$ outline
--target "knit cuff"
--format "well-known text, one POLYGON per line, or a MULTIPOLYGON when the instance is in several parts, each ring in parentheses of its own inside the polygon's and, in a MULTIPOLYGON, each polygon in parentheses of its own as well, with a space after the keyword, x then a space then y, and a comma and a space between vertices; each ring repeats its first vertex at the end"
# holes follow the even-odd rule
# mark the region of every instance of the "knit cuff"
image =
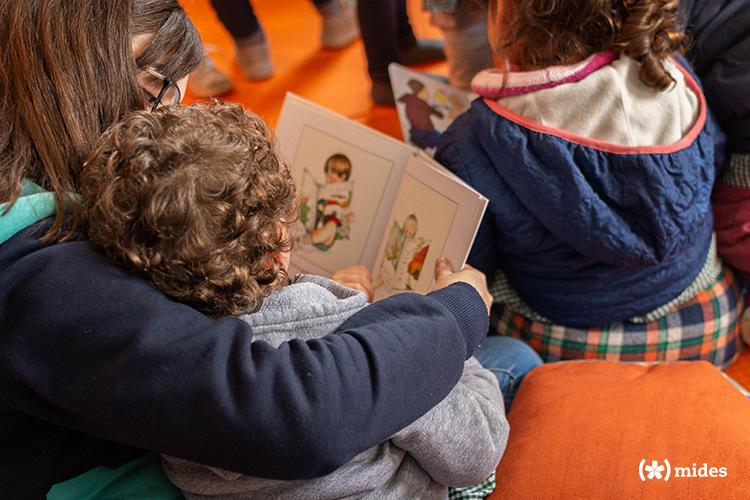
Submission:
POLYGON ((730 158, 729 164, 726 170, 721 176, 720 181, 735 187, 750 189, 750 154, 733 154, 730 158))
POLYGON ((448 310, 454 317, 463 336, 466 346, 466 360, 470 357, 486 336, 489 330, 489 318, 485 304, 478 292, 468 284, 461 282, 457 282, 445 288, 429 293, 428 297, 438 302, 448 310))

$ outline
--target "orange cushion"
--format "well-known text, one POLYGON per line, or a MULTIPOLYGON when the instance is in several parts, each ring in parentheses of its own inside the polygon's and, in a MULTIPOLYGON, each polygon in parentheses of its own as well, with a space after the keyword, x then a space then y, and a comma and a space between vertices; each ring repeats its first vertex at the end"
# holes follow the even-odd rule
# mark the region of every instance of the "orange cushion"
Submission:
POLYGON ((526 376, 508 415, 511 429, 508 446, 497 471, 497 487, 491 499, 650 498, 717 498, 750 498, 750 402, 708 362, 683 362, 649 365, 596 361, 576 361, 543 365, 526 376), (647 478, 653 460, 658 460, 657 469, 663 478, 647 478), (702 475, 722 475, 722 466, 727 477, 690 477, 702 475), (645 480, 640 477, 639 468, 643 471, 645 480))

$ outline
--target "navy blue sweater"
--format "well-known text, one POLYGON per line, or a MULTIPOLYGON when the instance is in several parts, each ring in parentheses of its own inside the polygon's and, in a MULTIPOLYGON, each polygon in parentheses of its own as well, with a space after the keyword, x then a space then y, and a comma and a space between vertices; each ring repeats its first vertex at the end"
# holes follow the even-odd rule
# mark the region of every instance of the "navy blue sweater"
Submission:
POLYGON ((315 341, 292 341, 275 349, 262 342, 253 343, 249 325, 232 317, 213 321, 185 305, 171 301, 147 282, 132 276, 107 263, 87 242, 77 241, 51 245, 40 242, 33 226, 0 246, 0 490, 2 498, 41 498, 52 484, 81 473, 97 465, 117 466, 134 457, 138 447, 253 475, 281 479, 306 478, 330 472, 413 421, 443 399, 459 379, 464 363, 488 330, 486 310, 478 294, 466 284, 457 284, 424 297, 408 293, 371 305, 345 323, 337 333, 315 341))

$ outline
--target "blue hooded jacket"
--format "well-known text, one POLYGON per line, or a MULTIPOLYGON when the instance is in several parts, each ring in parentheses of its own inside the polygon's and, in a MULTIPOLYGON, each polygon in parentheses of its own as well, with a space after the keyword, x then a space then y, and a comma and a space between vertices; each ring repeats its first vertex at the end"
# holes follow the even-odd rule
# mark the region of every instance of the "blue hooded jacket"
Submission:
POLYGON ((477 99, 469 111, 457 119, 442 138, 435 158, 491 200, 469 257, 469 262, 492 278, 498 268, 505 272, 515 290, 532 309, 559 324, 577 327, 601 326, 648 313, 678 296, 699 275, 709 250, 713 226, 710 198, 717 170, 724 163, 723 134, 709 114, 701 94, 701 115, 691 131, 674 147, 609 148, 556 135, 541 127, 535 131, 503 112, 493 101, 477 99))

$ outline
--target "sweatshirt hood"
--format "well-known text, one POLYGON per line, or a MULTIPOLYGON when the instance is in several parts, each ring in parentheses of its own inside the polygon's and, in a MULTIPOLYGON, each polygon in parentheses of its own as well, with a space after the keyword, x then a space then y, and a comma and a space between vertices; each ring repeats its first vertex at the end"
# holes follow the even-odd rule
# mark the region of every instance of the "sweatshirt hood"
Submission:
POLYGON ((0 245, 22 230, 45 218, 52 216, 56 213, 56 205, 53 193, 44 190, 36 184, 28 180, 24 180, 21 195, 9 209, 7 203, 0 204, 0 245))

